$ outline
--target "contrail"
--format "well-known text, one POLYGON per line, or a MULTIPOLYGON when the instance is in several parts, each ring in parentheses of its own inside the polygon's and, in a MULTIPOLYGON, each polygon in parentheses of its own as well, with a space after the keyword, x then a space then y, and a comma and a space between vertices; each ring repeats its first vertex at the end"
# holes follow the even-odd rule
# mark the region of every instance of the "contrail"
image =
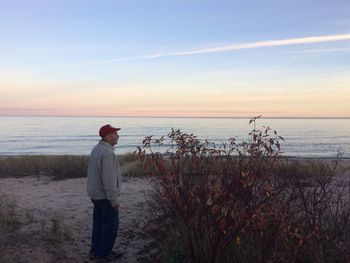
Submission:
POLYGON ((251 49, 267 47, 285 46, 292 45, 297 45, 317 43, 330 42, 350 40, 350 34, 340 34, 338 35, 314 36, 308 37, 277 40, 271 40, 255 42, 238 44, 234 44, 223 46, 210 48, 185 51, 171 52, 158 54, 154 54, 134 57, 127 57, 123 58, 100 61, 90 62, 85 64, 105 64, 119 62, 135 60, 141 60, 159 58, 163 57, 180 56, 185 56, 201 54, 232 51, 236 50, 251 49))
POLYGON ((152 59, 166 56, 163 54, 154 54, 152 55, 148 55, 133 57, 127 57, 123 58, 115 59, 100 61, 95 61, 86 63, 83 65, 87 65, 104 64, 120 62, 128 61, 139 60, 152 59))
POLYGON ((204 49, 201 49, 190 51, 179 52, 168 54, 173 56, 201 54, 205 53, 209 53, 229 51, 236 50, 249 49, 265 47, 283 46, 290 45, 294 45, 307 44, 316 43, 329 42, 346 40, 350 40, 350 34, 343 34, 341 35, 318 36, 312 37, 296 38, 280 40, 272 40, 248 43, 229 45, 220 47, 204 49))

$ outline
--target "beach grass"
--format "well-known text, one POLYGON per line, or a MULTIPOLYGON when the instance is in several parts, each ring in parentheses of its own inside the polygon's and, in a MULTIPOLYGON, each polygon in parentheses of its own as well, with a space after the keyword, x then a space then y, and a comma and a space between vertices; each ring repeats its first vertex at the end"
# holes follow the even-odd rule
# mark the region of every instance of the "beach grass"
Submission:
POLYGON ((12 233, 18 228, 19 224, 16 208, 17 207, 15 201, 11 200, 9 200, 7 196, 5 196, 0 193, 0 262, 6 262, 6 256, 5 258, 6 253, 7 241, 6 243, 7 236, 8 236, 12 233))
POLYGON ((121 166, 122 166, 128 163, 132 163, 138 160, 138 156, 136 154, 129 152, 131 153, 126 153, 122 155, 118 155, 118 160, 121 166))
MULTIPOLYGON (((87 170, 88 156, 82 155, 19 155, 15 156, 0 156, 0 177, 12 177, 35 176, 49 176, 57 180, 60 180, 70 178, 79 178, 87 176, 87 170)), ((133 153, 128 153, 128 154, 117 156, 121 166, 127 166, 124 170, 126 171, 124 175, 129 176, 135 176, 139 177, 145 175, 142 166, 133 153)))
POLYGON ((18 221, 16 209, 17 207, 16 202, 13 200, 9 200, 7 196, 1 195, 1 192, 0 194, 0 233, 7 233, 13 231, 19 223, 18 221))
POLYGON ((21 254, 12 255, 11 251, 20 249, 20 247, 25 247, 30 250, 35 250, 35 248, 39 246, 49 251, 53 258, 59 258, 63 256, 61 252, 61 246, 65 241, 72 242, 72 235, 70 227, 65 221, 64 213, 56 211, 51 215, 40 219, 35 216, 34 212, 35 211, 17 207, 16 201, 4 195, 0 195, 0 263, 15 262, 27 262, 19 258, 21 254), (40 231, 35 230, 35 225, 40 225, 40 231))
POLYGON ((0 176, 5 177, 12 177, 35 176, 44 175, 51 176, 57 179, 71 178, 84 177, 86 176, 87 164, 88 156, 60 155, 20 155, 18 156, 0 156, 0 176))

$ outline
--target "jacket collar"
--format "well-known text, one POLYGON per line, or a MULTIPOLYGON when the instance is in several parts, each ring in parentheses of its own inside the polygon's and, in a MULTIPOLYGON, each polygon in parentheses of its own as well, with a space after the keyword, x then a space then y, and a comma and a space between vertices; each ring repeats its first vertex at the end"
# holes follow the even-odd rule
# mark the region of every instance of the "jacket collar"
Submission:
POLYGON ((107 142, 101 139, 99 142, 99 144, 105 146, 105 147, 109 147, 114 150, 114 147, 107 142))

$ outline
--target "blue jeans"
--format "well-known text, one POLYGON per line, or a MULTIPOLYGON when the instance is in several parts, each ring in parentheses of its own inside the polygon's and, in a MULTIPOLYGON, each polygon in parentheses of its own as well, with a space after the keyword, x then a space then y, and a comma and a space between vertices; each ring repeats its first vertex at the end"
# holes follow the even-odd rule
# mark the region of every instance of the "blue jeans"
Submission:
POLYGON ((93 223, 91 245, 91 249, 95 252, 98 257, 105 257, 111 254, 114 244, 117 236, 119 223, 119 212, 115 210, 107 199, 101 200, 92 200, 94 205, 93 216, 93 223))

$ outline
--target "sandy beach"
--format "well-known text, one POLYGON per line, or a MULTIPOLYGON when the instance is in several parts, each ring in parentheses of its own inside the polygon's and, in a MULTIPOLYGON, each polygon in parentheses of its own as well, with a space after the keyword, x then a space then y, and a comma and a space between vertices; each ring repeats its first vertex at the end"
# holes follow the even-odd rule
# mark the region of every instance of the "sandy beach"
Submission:
MULTIPOLYGON (((5 255, 1 255, 5 262, 90 262, 88 258, 89 244, 91 234, 92 212, 92 204, 86 194, 86 178, 69 179, 56 181, 44 176, 38 177, 31 176, 19 178, 0 178, 0 192, 11 200, 15 201, 21 224, 19 229, 7 237, 8 246, 5 247, 5 255), (56 234, 58 240, 53 240, 56 234), (59 230, 54 228, 58 226, 59 230)), ((148 179, 124 177, 123 192, 121 196, 120 219, 120 228, 115 248, 125 254, 118 262, 136 262, 142 251, 150 241, 143 233, 147 226, 145 221, 146 207, 145 202, 151 187, 148 179)))

